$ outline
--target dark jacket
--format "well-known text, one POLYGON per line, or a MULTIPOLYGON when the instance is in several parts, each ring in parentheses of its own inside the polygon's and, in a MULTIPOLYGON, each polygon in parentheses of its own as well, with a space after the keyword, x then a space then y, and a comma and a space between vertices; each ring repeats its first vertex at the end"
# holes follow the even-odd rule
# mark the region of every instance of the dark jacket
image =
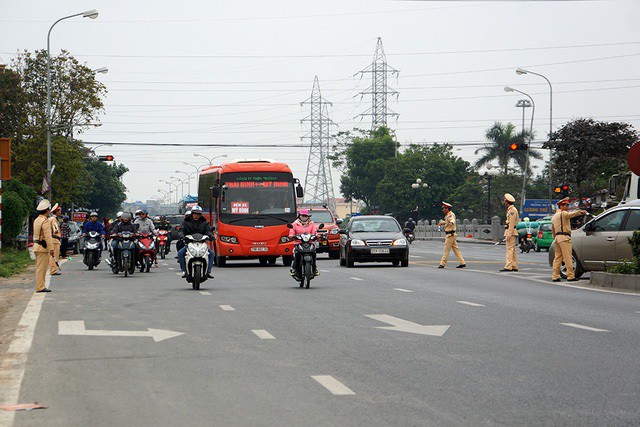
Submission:
POLYGON ((407 228, 411 230, 412 231, 414 231, 416 226, 415 222, 411 221, 406 221, 404 225, 404 228, 407 228))
POLYGON ((95 221, 96 222, 90 221, 89 221, 84 224, 83 229, 83 233, 89 233, 90 231, 94 231, 98 232, 103 235, 105 235, 105 230, 104 226, 101 222, 95 221))
POLYGON ((213 239, 213 235, 212 230, 207 220, 202 216, 196 221, 190 216, 188 216, 183 219, 181 227, 179 231, 179 238, 183 239, 185 235, 200 234, 208 236, 211 239, 213 239))
POLYGON ((137 226, 130 221, 126 223, 121 221, 122 222, 117 223, 115 227, 113 227, 110 234, 114 236, 119 233, 124 232, 130 232, 135 233, 137 230, 137 226))

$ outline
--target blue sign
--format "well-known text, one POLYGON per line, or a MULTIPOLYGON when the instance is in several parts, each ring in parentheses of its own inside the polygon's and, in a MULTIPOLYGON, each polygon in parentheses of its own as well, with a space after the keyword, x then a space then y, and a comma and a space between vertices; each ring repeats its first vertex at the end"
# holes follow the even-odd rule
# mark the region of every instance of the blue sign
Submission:
MULTIPOLYGON (((549 208, 549 199, 527 199, 522 207, 522 211, 520 214, 521 218, 527 217, 531 219, 539 219, 548 216, 553 215, 549 208)), ((554 207, 558 200, 553 200, 554 207)))

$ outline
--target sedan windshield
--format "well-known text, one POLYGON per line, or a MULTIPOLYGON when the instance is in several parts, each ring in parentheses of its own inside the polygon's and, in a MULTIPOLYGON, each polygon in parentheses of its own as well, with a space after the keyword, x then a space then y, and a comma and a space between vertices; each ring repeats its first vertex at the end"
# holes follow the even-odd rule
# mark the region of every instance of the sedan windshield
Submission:
POLYGON ((369 219, 359 220, 354 222, 352 228, 352 232, 400 232, 400 228, 397 222, 393 219, 389 218, 390 219, 369 219))

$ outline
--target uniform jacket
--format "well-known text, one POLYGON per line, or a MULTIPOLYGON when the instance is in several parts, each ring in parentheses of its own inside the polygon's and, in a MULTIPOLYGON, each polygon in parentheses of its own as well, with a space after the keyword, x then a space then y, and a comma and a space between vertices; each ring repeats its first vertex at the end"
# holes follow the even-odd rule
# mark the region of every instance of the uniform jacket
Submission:
POLYGON ((147 218, 143 219, 141 218, 137 218, 134 222, 135 225, 137 225, 139 234, 140 233, 147 233, 152 234, 155 230, 155 225, 154 225, 152 220, 147 217, 147 218))
POLYGON ((39 215, 35 220, 33 226, 33 237, 34 243, 33 248, 34 252, 47 253, 53 249, 52 229, 49 223, 49 219, 44 215, 39 215), (39 244, 35 242, 36 240, 45 241, 46 243, 46 248, 39 244))
POLYGON ((297 219, 292 223, 293 227, 294 228, 290 229, 289 236, 292 237, 297 234, 303 234, 307 233, 312 234, 317 234, 317 229, 315 223, 312 221, 308 221, 305 225, 299 220, 301 219, 297 219))
POLYGON ((56 216, 54 215, 49 218, 49 222, 51 226, 53 241, 54 245, 60 245, 61 243, 60 239, 61 237, 61 231, 59 222, 56 216))
POLYGON ((517 209, 514 205, 510 205, 506 213, 506 219, 504 237, 508 238, 512 236, 518 236, 518 232, 516 229, 516 227, 519 222, 519 215, 517 209))
POLYGON ((213 239, 213 236, 211 228, 207 220, 202 216, 198 220, 194 220, 192 216, 187 216, 183 219, 181 227, 179 231, 179 237, 182 238, 187 235, 198 234, 209 236, 210 239, 213 239))
POLYGON ((571 241, 571 228, 570 219, 582 215, 582 211, 566 212, 561 211, 563 210, 559 210, 552 216, 552 234, 557 242, 571 241), (559 232, 569 233, 569 235, 557 235, 558 231, 559 232))
POLYGON ((87 233, 91 231, 95 231, 100 233, 101 235, 105 235, 105 231, 104 226, 101 222, 97 221, 93 222, 94 221, 89 221, 84 224, 83 229, 83 233, 87 233))
POLYGON ((446 215, 444 219, 444 230, 445 232, 456 231, 457 224, 456 223, 456 218, 455 214, 451 211, 449 211, 446 215))

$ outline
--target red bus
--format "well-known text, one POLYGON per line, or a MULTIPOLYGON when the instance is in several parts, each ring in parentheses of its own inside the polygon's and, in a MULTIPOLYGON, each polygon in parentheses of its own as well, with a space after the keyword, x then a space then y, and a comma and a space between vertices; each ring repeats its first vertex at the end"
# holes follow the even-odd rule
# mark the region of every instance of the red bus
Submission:
POLYGON ((261 265, 275 264, 278 256, 282 256, 283 265, 291 265, 294 242, 289 242, 287 238, 289 231, 287 224, 293 222, 297 216, 296 197, 303 197, 303 189, 286 164, 263 159, 234 161, 217 166, 211 166, 202 170, 199 177, 198 201, 206 217, 215 228, 215 241, 209 243, 215 254, 215 262, 218 267, 224 267, 229 259, 259 259, 261 265))

